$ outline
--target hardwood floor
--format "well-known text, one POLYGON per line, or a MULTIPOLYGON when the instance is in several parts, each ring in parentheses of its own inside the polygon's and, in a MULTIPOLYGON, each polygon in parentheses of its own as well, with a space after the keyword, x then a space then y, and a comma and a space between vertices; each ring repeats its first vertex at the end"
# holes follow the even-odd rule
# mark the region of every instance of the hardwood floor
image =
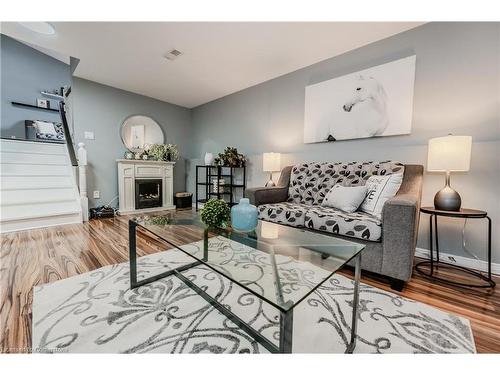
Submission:
MULTIPOLYGON (((113 219, 94 220, 83 224, 69 225, 10 233, 1 235, 0 266, 0 353, 28 352, 31 345, 31 311, 33 286, 48 283, 99 268, 103 266, 128 261, 128 216, 120 216, 113 219)), ((437 284, 416 273, 400 295, 467 318, 471 321, 478 353, 500 353, 500 295, 498 290, 467 289, 437 284)), ((165 248, 165 244, 147 236, 140 235, 137 243, 139 256, 154 252, 161 248, 165 248)), ((361 281, 386 290, 391 290, 384 278, 372 275, 364 275, 361 281)), ((186 231, 186 236, 178 241, 187 243, 199 239, 197 234, 186 231)), ((451 279, 462 279, 455 271, 440 270, 441 275, 451 279)), ((351 275, 351 270, 344 270, 344 274, 351 275)), ((191 215, 190 211, 184 211, 182 215, 191 215)), ((500 285, 500 278, 496 278, 496 282, 500 285)))

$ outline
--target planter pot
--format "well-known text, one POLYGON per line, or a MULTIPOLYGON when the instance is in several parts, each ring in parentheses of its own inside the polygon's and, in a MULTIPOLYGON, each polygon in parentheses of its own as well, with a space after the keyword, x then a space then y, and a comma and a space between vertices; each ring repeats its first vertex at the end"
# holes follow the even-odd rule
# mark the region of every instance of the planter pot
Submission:
POLYGON ((250 232, 254 230, 257 226, 258 222, 258 211, 256 206, 250 204, 248 198, 241 198, 240 203, 232 207, 231 212, 231 222, 232 226, 236 231, 245 232, 250 232))
POLYGON ((204 160, 205 165, 212 165, 213 161, 214 161, 214 157, 212 153, 208 153, 208 151, 205 155, 204 160))

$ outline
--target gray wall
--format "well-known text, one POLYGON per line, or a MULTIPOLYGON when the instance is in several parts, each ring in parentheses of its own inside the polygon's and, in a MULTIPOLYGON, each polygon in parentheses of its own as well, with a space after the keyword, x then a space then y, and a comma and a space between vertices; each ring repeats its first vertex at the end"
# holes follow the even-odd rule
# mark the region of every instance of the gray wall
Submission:
MULTIPOLYGON (((0 55, 1 63, 1 137, 13 137, 24 138, 25 134, 24 120, 42 120, 60 122, 59 113, 14 106, 10 102, 15 101, 36 105, 36 98, 44 98, 39 92, 46 90, 58 89, 62 86, 71 85, 71 75, 69 66, 7 36, 0 34, 1 51, 0 55)), ((57 109, 57 101, 51 101, 51 107, 57 109)))
MULTIPOLYGON (((283 153, 283 165, 306 161, 338 161, 390 159, 408 163, 426 164, 428 138, 450 134, 473 136, 471 172, 453 175, 451 184, 462 194, 463 206, 487 210, 493 221, 494 262, 500 262, 500 209, 499 190, 500 182, 499 55, 499 23, 431 23, 266 82, 193 109, 193 134, 195 139, 188 179, 189 190, 194 192, 194 173, 192 167, 205 152, 219 152, 227 145, 235 146, 249 157, 249 186, 259 186, 265 182, 267 175, 262 172, 261 152, 274 151, 283 153), (305 86, 387 62, 415 53, 417 57, 412 134, 408 135, 317 144, 303 144, 304 90, 305 86)), ((443 221, 441 236, 443 251, 462 255, 460 233, 462 221, 450 219, 443 221)), ((467 236, 468 246, 476 249, 480 259, 486 259, 486 233, 484 220, 468 223, 467 236)), ((433 194, 443 186, 444 176, 440 174, 426 174, 423 195, 423 205, 432 205, 433 194)), ((428 249, 428 219, 422 216, 418 246, 428 249)))
MULTIPOLYGON (((185 158, 189 150, 191 139, 191 115, 188 109, 150 98, 75 77, 73 81, 72 93, 73 97, 74 137, 75 143, 84 142, 88 151, 89 168, 88 185, 90 207, 106 204, 118 195, 116 159, 123 158, 125 150, 120 137, 120 127, 124 119, 133 114, 141 114, 150 116, 158 122, 163 130, 166 143, 174 143, 178 145, 181 156, 174 168, 174 191, 184 191, 186 178, 185 169, 185 158), (84 131, 94 131, 95 140, 84 139, 84 131), (95 190, 101 190, 101 199, 94 200, 91 193, 95 190)), ((115 199, 113 205, 118 204, 115 199)))

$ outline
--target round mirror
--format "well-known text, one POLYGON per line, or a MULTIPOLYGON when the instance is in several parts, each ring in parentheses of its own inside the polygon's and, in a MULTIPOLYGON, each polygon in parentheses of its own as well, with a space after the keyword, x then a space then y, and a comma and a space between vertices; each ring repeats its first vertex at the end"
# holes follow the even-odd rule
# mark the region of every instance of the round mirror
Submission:
POLYGON ((134 153, 144 151, 145 145, 156 144, 164 144, 164 135, 162 130, 158 123, 150 117, 142 115, 132 115, 124 120, 121 127, 121 135, 122 141, 126 148, 134 153))

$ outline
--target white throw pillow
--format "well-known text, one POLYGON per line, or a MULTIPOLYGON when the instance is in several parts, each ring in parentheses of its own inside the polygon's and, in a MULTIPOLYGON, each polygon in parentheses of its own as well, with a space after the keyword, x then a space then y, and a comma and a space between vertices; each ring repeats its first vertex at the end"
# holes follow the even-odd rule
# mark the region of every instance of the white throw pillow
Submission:
POLYGON ((402 183, 403 177, 402 172, 397 174, 393 174, 382 176, 378 176, 376 175, 369 177, 366 183, 367 191, 366 197, 361 205, 360 210, 375 216, 381 218, 383 207, 386 201, 396 195, 402 183))
POLYGON ((366 197, 367 191, 366 186, 347 187, 337 184, 332 187, 326 195, 322 203, 322 206, 331 207, 336 208, 349 213, 355 212, 366 197))

